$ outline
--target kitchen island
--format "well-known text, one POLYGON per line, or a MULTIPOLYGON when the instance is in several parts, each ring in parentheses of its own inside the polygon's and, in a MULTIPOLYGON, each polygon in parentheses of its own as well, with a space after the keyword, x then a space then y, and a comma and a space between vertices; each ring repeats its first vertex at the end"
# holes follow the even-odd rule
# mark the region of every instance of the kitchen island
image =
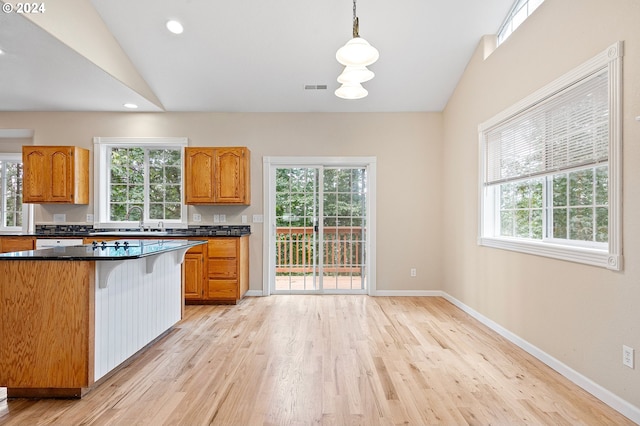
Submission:
POLYGON ((181 240, 121 240, 102 243, 0 254, 0 383, 0 387, 6 387, 8 397, 80 397, 132 356, 162 335, 181 319, 182 307, 181 263, 187 250, 205 242, 181 240))

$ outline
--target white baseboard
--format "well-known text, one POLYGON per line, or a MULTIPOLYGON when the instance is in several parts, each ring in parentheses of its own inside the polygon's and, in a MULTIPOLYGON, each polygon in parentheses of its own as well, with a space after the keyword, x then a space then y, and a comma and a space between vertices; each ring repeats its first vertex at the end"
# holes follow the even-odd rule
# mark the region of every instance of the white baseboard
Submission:
POLYGON ((252 297, 259 297, 263 296, 263 291, 261 290, 248 290, 245 294, 245 296, 252 297))
POLYGON ((577 385, 636 423, 640 424, 640 408, 619 397, 610 391, 583 375, 579 373, 537 347, 524 340, 515 334, 456 299, 445 292, 441 292, 441 296, 474 318, 500 335, 524 350, 562 375, 577 385))

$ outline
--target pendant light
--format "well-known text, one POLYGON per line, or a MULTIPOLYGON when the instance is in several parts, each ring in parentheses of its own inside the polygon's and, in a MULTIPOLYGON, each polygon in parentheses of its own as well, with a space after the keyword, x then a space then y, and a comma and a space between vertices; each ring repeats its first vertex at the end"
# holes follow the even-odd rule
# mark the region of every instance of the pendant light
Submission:
POLYGON ((335 91, 336 96, 346 99, 359 99, 364 97, 368 94, 367 90, 362 87, 361 83, 371 80, 375 74, 366 68, 378 60, 379 56, 378 50, 372 46, 364 39, 359 36, 359 20, 356 14, 356 0, 353 0, 353 38, 337 51, 336 56, 337 61, 346 67, 336 80, 343 85, 335 91))

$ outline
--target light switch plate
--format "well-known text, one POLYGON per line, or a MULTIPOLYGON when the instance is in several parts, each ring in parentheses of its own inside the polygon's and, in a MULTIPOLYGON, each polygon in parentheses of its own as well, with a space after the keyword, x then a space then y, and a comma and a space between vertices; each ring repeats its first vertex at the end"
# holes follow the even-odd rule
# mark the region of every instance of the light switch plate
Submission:
POLYGON ((264 220, 263 215, 253 215, 253 222, 256 223, 263 223, 264 220))

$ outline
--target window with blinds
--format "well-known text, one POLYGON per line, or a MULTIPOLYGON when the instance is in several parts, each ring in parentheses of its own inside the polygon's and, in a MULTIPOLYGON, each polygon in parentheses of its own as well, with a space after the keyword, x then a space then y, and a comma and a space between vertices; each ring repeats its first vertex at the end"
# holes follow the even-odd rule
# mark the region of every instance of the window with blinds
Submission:
POLYGON ((485 135, 487 162, 485 184, 492 184, 522 178, 542 175, 566 169, 604 162, 608 160, 609 114, 608 81, 606 69, 579 82, 513 118, 488 130, 485 135))
POLYGON ((619 269, 621 265, 620 222, 621 175, 620 100, 622 43, 617 43, 606 51, 480 126, 481 173, 480 244, 619 269))

